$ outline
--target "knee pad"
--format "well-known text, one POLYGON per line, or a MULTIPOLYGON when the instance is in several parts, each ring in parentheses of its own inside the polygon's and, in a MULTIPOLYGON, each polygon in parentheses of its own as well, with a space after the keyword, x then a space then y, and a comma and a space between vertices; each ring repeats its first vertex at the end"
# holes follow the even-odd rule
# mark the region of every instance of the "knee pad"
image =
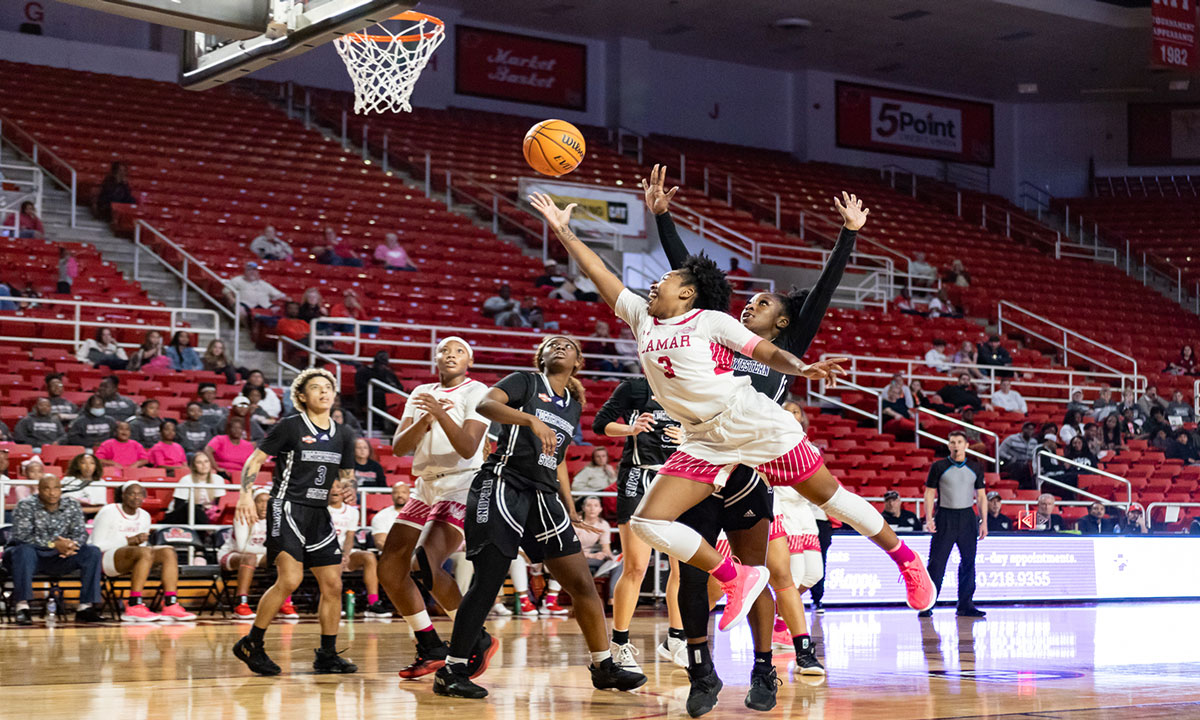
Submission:
POLYGON ((422 587, 431 592, 433 585, 433 579, 432 570, 427 557, 424 547, 418 546, 414 553, 416 567, 410 573, 411 577, 422 587))
POLYGON ((860 497, 839 486, 831 498, 825 503, 820 506, 828 515, 848 524, 865 537, 872 537, 881 532, 885 525, 881 513, 860 497))
POLYGON ((803 552, 800 556, 803 560, 803 571, 801 575, 797 580, 799 586, 810 588, 814 586, 823 578, 824 570, 821 558, 819 551, 813 551, 809 550, 803 552))
POLYGON ((638 537, 652 547, 671 556, 685 561, 694 556, 704 539, 695 531, 677 522, 662 520, 650 520, 635 516, 630 519, 630 527, 638 537))

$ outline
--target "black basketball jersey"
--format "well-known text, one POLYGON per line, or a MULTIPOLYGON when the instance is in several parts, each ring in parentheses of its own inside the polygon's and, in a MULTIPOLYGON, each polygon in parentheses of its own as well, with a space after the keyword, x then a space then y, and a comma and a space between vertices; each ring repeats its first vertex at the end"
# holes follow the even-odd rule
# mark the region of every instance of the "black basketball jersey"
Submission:
MULTIPOLYGON (((749 377, 755 390, 773 399, 776 403, 781 404, 786 400, 787 392, 796 376, 787 375, 777 371, 753 359, 737 353, 733 362, 733 371, 736 376, 745 376, 749 377)), ((782 349, 791 351, 789 347, 782 347, 782 349)))
POLYGON ((502 425, 496 447, 483 466, 483 470, 510 483, 517 489, 533 489, 555 492, 559 491, 557 468, 564 459, 567 447, 571 442, 580 419, 582 406, 565 391, 563 396, 556 395, 545 375, 534 372, 515 372, 493 386, 507 393, 509 406, 536 417, 557 433, 557 447, 554 455, 544 455, 542 445, 529 427, 502 425))
POLYGON ((597 414, 593 426, 594 432, 603 436, 605 427, 612 422, 620 422, 631 426, 641 414, 646 412, 654 414, 655 425, 652 429, 626 438, 620 466, 656 467, 664 464, 669 457, 679 446, 664 435, 668 427, 679 427, 679 423, 671 418, 654 398, 648 382, 644 376, 623 380, 597 414))
POLYGON ((258 449, 276 459, 271 496, 304 505, 327 506, 330 489, 340 470, 352 469, 355 465, 354 450, 355 434, 343 425, 330 420, 330 427, 324 429, 317 427, 304 412, 279 420, 265 438, 259 442, 258 449))

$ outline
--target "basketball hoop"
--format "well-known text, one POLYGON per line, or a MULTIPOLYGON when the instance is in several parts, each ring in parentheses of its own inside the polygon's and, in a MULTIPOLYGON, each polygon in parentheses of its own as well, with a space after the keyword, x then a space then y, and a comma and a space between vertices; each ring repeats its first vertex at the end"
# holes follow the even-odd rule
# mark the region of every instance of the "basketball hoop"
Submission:
POLYGON ((415 11, 409 11, 390 17, 388 21, 406 21, 396 33, 382 23, 376 24, 374 33, 361 32, 347 34, 335 40, 334 45, 345 63, 354 85, 356 113, 412 111, 409 100, 415 84, 433 52, 445 38, 443 20, 415 11))

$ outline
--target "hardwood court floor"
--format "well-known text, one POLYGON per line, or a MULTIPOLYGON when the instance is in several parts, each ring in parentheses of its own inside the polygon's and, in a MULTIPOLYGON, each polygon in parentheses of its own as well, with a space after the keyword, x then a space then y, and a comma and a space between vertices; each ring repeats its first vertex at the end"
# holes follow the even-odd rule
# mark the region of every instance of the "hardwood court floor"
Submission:
MULTIPOLYGON (((593 691, 587 675, 585 650, 573 619, 499 620, 489 627, 504 642, 490 670, 479 680, 492 691, 487 701, 449 700, 432 695, 429 679, 404 683, 394 673, 413 656, 411 641, 402 620, 343 623, 340 645, 361 669, 353 676, 314 676, 309 668, 319 629, 313 622, 274 625, 268 633, 268 650, 288 674, 275 678, 256 678, 230 655, 230 646, 247 626, 208 620, 186 625, 58 627, 0 625, 0 718, 52 718, 292 720, 319 718, 490 720, 627 718, 685 718, 686 674, 654 659, 653 644, 665 635, 665 619, 638 616, 632 629, 649 682, 634 694, 593 691)), ((1006 717, 1015 720, 1200 719, 1200 603, 1141 603, 1092 606, 990 608, 986 621, 958 620, 951 610, 938 610, 932 620, 918 620, 912 612, 897 610, 835 610, 811 618, 829 674, 824 682, 794 679, 786 674, 790 653, 775 654, 782 680, 777 708, 766 715, 820 720, 1006 717)), ((715 638, 714 657, 726 687, 710 719, 757 717, 743 706, 752 657, 747 626, 715 638)), ((437 628, 448 635, 448 622, 440 620, 437 628)))

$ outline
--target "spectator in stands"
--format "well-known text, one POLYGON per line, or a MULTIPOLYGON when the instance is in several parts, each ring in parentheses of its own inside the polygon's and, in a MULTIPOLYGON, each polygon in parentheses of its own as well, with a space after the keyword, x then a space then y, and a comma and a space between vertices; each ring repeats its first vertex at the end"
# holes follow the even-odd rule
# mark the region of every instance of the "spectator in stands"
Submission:
POLYGON ((1084 436, 1081 434, 1073 437, 1067 445, 1066 458, 1082 464, 1095 468, 1100 468, 1100 462, 1097 456, 1093 453, 1084 436))
POLYGON ((1154 406, 1150 412, 1150 419, 1143 425, 1142 432, 1152 440, 1161 431, 1165 432, 1168 437, 1172 434, 1172 429, 1170 424, 1166 417, 1164 409, 1158 406, 1154 406))
MULTIPOLYGON (((981 365, 993 367, 1003 367, 1012 365, 1013 360, 1008 350, 1002 346, 1000 336, 993 334, 988 337, 987 342, 979 345, 978 350, 978 361, 981 365)), ((995 377, 1012 377, 1012 371, 995 371, 995 377)))
POLYGON ((1172 417, 1178 417, 1180 423, 1188 423, 1195 422, 1194 410, 1191 404, 1186 402, 1184 394, 1182 390, 1177 389, 1172 392, 1172 398, 1166 409, 1166 416, 1169 422, 1172 417))
POLYGON ((147 463, 149 455, 147 449, 139 443, 132 440, 130 423, 120 420, 116 425, 113 437, 100 444, 95 451, 95 456, 103 467, 116 466, 123 468, 141 467, 147 463))
POLYGON ((60 479, 48 475, 39 480, 37 494, 19 501, 14 511, 8 546, 4 551, 3 562, 12 577, 13 590, 11 599, 15 604, 16 621, 18 625, 32 625, 29 602, 33 597, 32 581, 35 575, 43 574, 59 577, 68 575, 77 570, 81 573, 80 601, 75 614, 76 622, 100 622, 105 620, 94 606, 101 602, 101 551, 95 547, 87 544, 88 536, 81 507, 73 498, 63 498, 60 479))
MULTIPOLYGON (((162 422, 160 430, 160 438, 149 450, 148 466, 162 468, 174 471, 180 471, 188 466, 187 452, 177 440, 177 424, 175 420, 167 419, 162 422)), ((175 472, 177 478, 179 473, 175 472)))
POLYGON ((963 317, 961 312, 950 299, 946 289, 942 287, 930 301, 928 305, 928 317, 933 318, 943 317, 952 318, 959 318, 963 317))
POLYGON ((313 248, 312 252, 316 257, 318 263, 334 266, 364 267, 363 261, 355 252, 352 247, 339 236, 332 227, 327 226, 324 230, 324 244, 313 248))
POLYGON ((199 357, 192 345, 192 334, 186 331, 176 331, 173 336, 165 352, 173 370, 180 371, 191 371, 204 369, 199 357))
POLYGON ((371 522, 371 533, 375 548, 382 551, 386 542, 386 538, 399 513, 408 502, 410 495, 410 488, 406 483, 400 482, 392 486, 391 491, 392 505, 377 512, 371 522))
POLYGON ((952 358, 946 354, 946 341, 941 338, 934 338, 932 341, 932 348, 926 352, 924 357, 925 365, 940 373, 948 373, 952 371, 952 358))
POLYGON ((272 418, 278 418, 282 412, 282 404, 278 394, 266 384, 264 373, 258 369, 251 369, 247 374, 241 395, 247 395, 248 390, 252 387, 258 387, 262 392, 262 398, 259 403, 259 407, 263 410, 266 415, 272 418))
POLYGON ((378 460, 374 449, 365 438, 360 437, 355 440, 354 450, 355 458, 355 469, 356 487, 363 487, 380 488, 387 487, 386 476, 384 469, 378 460))
POLYGON ((244 266, 243 273, 228 280, 223 290, 223 296, 231 308, 242 313, 244 318, 251 319, 254 309, 270 309, 276 302, 287 299, 285 295, 261 277, 258 263, 248 261, 244 266))
POLYGON ((1096 423, 1086 423, 1084 426, 1084 431, 1083 435, 1084 441, 1090 451, 1094 455, 1102 460, 1111 453, 1104 450, 1104 445, 1100 430, 1100 426, 1096 423))
POLYGON ((920 532, 923 528, 920 518, 913 511, 902 508, 899 492, 893 490, 889 490, 884 493, 882 516, 885 522, 896 532, 920 532))
POLYGON ((128 364, 128 358, 125 352, 116 341, 111 329, 107 327, 102 327, 97 329, 95 337, 85 341, 76 352, 76 358, 81 362, 89 363, 96 368, 105 367, 114 370, 125 370, 128 364))
MULTIPOLYGON (((368 313, 366 309, 363 305, 356 291, 351 288, 344 290, 342 302, 335 304, 330 311, 330 316, 335 317, 352 318, 359 321, 364 321, 368 319, 368 313)), ((343 331, 352 331, 348 326, 342 326, 343 331)))
POLYGON ((987 520, 989 533, 994 532, 1004 532, 1011 531, 1015 529, 1012 519, 1006 515, 1002 513, 1002 499, 999 492, 995 491, 991 491, 987 493, 987 520))
MULTIPOLYGON (((1077 488, 1077 478, 1078 472, 1072 467, 1060 460, 1058 437, 1048 432, 1044 437, 1043 443, 1035 459, 1035 466, 1037 470, 1037 479, 1039 486, 1044 485, 1043 476, 1077 488)), ((1066 499, 1073 497, 1073 492, 1062 489, 1059 484, 1050 483, 1049 490, 1066 499)))
POLYGON ((1155 385, 1148 385, 1144 394, 1138 401, 1138 405, 1146 418, 1151 418, 1153 407, 1158 407, 1165 411, 1168 406, 1166 399, 1159 396, 1155 385))
POLYGON ((1028 411, 1028 406, 1022 395, 1012 388, 1012 379, 1006 377, 1000 381, 999 388, 992 395, 990 399, 993 406, 1009 412, 1025 415, 1028 411))
POLYGON ((901 388, 894 382, 886 386, 884 399, 881 404, 881 409, 883 416, 883 432, 893 434, 899 441, 911 441, 914 437, 915 425, 911 417, 911 409, 904 397, 901 388))
POLYGON ((93 514, 108 503, 108 488, 93 484, 103 481, 101 466, 90 453, 84 452, 73 457, 62 480, 63 497, 71 497, 78 501, 83 507, 85 515, 93 514))
POLYGON ((0 421, 0 441, 6 442, 11 441, 11 433, 9 429, 6 424, 2 421, 0 421))
MULTIPOLYGON (((266 436, 266 431, 260 419, 265 417, 265 413, 256 418, 253 398, 240 395, 233 400, 231 409, 222 426, 217 429, 217 438, 228 434, 228 427, 235 425, 240 426, 242 430, 241 435, 254 443, 266 436)), ((261 397, 261 391, 257 388, 252 388, 250 392, 252 396, 261 397)), ((230 476, 237 478, 236 473, 230 476)))
MULTIPOLYGON (((6 283, 0 281, 0 298, 11 298, 13 295, 12 288, 6 283)), ((0 299, 0 311, 14 311, 18 308, 16 304, 6 299, 0 299)))
POLYGON ((904 383, 904 374, 898 372, 892 375, 888 385, 882 389, 885 395, 889 387, 895 386, 901 392, 902 396, 911 409, 913 406, 913 399, 910 388, 904 383))
POLYGON ((1192 344, 1182 346, 1180 353, 1180 357, 1166 366, 1164 373, 1175 375, 1200 375, 1200 364, 1198 364, 1192 344))
POLYGON ((943 404, 937 401, 941 399, 938 395, 924 392, 922 381, 915 379, 909 383, 909 391, 913 399, 912 409, 921 408, 930 409, 944 414, 953 412, 954 408, 943 404))
POLYGON ((1072 439, 1083 434, 1082 421, 1082 413, 1078 410, 1068 409, 1061 424, 1058 434, 1063 446, 1068 446, 1072 439))
POLYGON ((594 576, 603 565, 615 557, 611 545, 611 525, 601 517, 602 503, 597 496, 587 496, 577 503, 582 520, 582 525, 575 526, 584 557, 588 564, 590 572, 594 576))
POLYGON ((199 402, 201 410, 201 420, 210 426, 214 433, 224 424, 227 413, 225 408, 216 403, 216 386, 211 383, 202 383, 199 387, 199 402))
POLYGON ((124 420, 131 417, 136 413, 138 408, 134 402, 128 398, 119 394, 119 379, 114 375, 109 375, 101 380, 98 386, 97 393, 104 402, 105 411, 107 415, 118 420, 124 420))
POLYGON ((126 166, 120 162, 112 162, 108 175, 103 180, 93 206, 94 213, 102 220, 109 222, 112 218, 112 211, 111 207, 113 203, 133 204, 135 201, 132 190, 127 178, 128 172, 126 166))
POLYGON ((255 613, 249 605, 249 594, 255 568, 267 566, 267 553, 265 545, 267 533, 266 521, 270 490, 264 487, 257 487, 253 491, 257 520, 252 526, 247 526, 241 521, 235 518, 233 527, 227 535, 224 543, 218 551, 218 563, 222 569, 238 574, 236 589, 239 602, 234 611, 235 620, 247 620, 255 617, 255 613))
POLYGON ((235 412, 240 412, 240 406, 246 404, 246 428, 250 439, 256 442, 264 437, 272 425, 276 422, 276 418, 272 418, 261 406, 264 398, 264 387, 258 386, 249 386, 244 390, 242 395, 234 399, 233 407, 235 412))
MULTIPOLYGON (((390 357, 385 349, 376 352, 371 363, 358 368, 355 374, 355 397, 365 418, 370 411, 367 405, 369 397, 375 408, 381 411, 387 411, 387 395, 390 391, 376 385, 372 385, 372 381, 378 381, 398 390, 402 387, 396 374, 391 368, 390 357)), ((395 425, 381 417, 376 418, 376 422, 383 422, 384 433, 390 433, 395 425)))
POLYGON ((953 364, 962 371, 966 372, 973 378, 978 379, 982 379, 984 375, 977 366, 979 363, 979 353, 974 344, 968 340, 964 340, 959 349, 952 358, 953 364))
POLYGON ((103 399, 98 395, 91 395, 85 403, 83 410, 75 420, 68 426, 67 443, 73 445, 78 445, 88 448, 94 448, 113 436, 117 421, 106 413, 103 399))
POLYGON ((560 288, 565 284, 570 282, 570 278, 562 270, 558 262, 552 259, 547 259, 544 263, 544 273, 534 280, 535 287, 550 287, 552 290, 560 288))
POLYGON ((1174 433, 1174 437, 1165 452, 1166 459, 1180 459, 1187 465, 1200 464, 1200 452, 1192 435, 1184 429, 1179 429, 1174 433))
POLYGON ((141 405, 138 415, 129 421, 132 439, 140 444, 148 450, 160 441, 163 419, 159 416, 160 404, 157 399, 146 399, 141 405))
POLYGON ((115 503, 107 505, 97 514, 93 525, 92 542, 102 553, 102 568, 107 577, 114 578, 127 574, 131 575, 129 598, 121 615, 122 622, 151 622, 166 618, 177 621, 191 621, 197 619, 195 615, 184 610, 178 603, 177 592, 179 572, 176 549, 168 545, 148 546, 151 517, 142 507, 147 494, 146 489, 136 481, 129 481, 120 486, 115 503), (164 606, 161 613, 152 612, 144 603, 142 596, 145 584, 152 570, 156 566, 160 568, 159 578, 164 596, 164 606))
POLYGON ((511 289, 509 285, 505 284, 499 288, 497 295, 486 298, 481 308, 481 312, 485 317, 493 319, 496 325, 503 327, 511 326, 513 317, 517 312, 519 303, 511 298, 511 289))
POLYGON ((71 293, 73 283, 79 272, 79 266, 77 261, 73 256, 72 250, 64 245, 59 247, 59 258, 57 266, 58 272, 58 276, 56 288, 56 293, 61 294, 67 294, 71 293))
POLYGON ((611 465, 607 448, 603 446, 595 446, 592 451, 590 463, 579 471, 574 477, 571 483, 572 490, 582 492, 599 492, 616 482, 616 472, 611 465))
POLYGON ((1128 388, 1122 391, 1122 399, 1117 408, 1117 412, 1124 416, 1127 409, 1132 409, 1136 418, 1137 418, 1139 427, 1148 417, 1148 411, 1143 410, 1142 406, 1137 402, 1135 393, 1132 388, 1128 388))
POLYGON ((612 352, 620 358, 613 361, 616 371, 628 373, 637 373, 641 371, 638 356, 637 342, 630 327, 623 323, 618 333, 618 338, 612 343, 612 352))
POLYGON ((1143 431, 1144 421, 1138 414, 1138 410, 1134 406, 1125 408, 1122 414, 1121 421, 1121 430, 1122 434, 1126 439, 1135 438, 1142 438, 1144 435, 1143 431))
MULTIPOLYGON (((969 406, 977 410, 985 408, 985 404, 978 396, 967 373, 963 372, 958 375, 958 384, 949 384, 942 387, 937 393, 944 403, 951 406, 957 411, 969 406)), ((992 407, 987 403, 986 407, 989 411, 992 407)))
POLYGON ((521 302, 516 312, 512 317, 515 321, 512 327, 526 327, 541 330, 546 326, 542 309, 538 306, 536 298, 532 296, 526 296, 521 302))
MULTIPOLYGON (((981 432, 973 427, 956 426, 956 430, 960 432, 966 437, 968 444, 968 448, 973 451, 981 454, 987 452, 987 442, 981 432)), ((962 408, 960 416, 962 420, 972 426, 979 427, 975 419, 975 409, 969 406, 962 408)))
POLYGON ((231 478, 240 479, 241 470, 246 460, 255 451, 254 443, 244 438, 244 424, 240 422, 226 422, 224 434, 217 435, 208 443, 206 450, 219 471, 231 478))
POLYGON ((341 569, 343 573, 361 570, 363 582, 367 591, 366 606, 363 613, 365 617, 391 617, 391 612, 379 601, 378 564, 376 554, 368 550, 355 550, 356 535, 360 527, 360 509, 345 502, 345 481, 339 477, 333 479, 328 498, 328 508, 338 540, 342 547, 342 562, 341 569))
POLYGON ((931 264, 926 261, 926 253, 918 251, 908 263, 908 273, 914 277, 914 284, 924 286, 931 286, 937 281, 937 271, 931 264))
POLYGON ((594 282, 580 271, 572 278, 571 283, 574 287, 574 295, 576 300, 583 302, 598 302, 600 298, 597 288, 594 282))
POLYGON ((598 339, 583 341, 583 348, 587 369, 595 370, 616 371, 616 364, 611 360, 606 358, 602 359, 597 356, 607 356, 615 354, 613 348, 611 329, 609 324, 603 320, 596 320, 591 336, 598 339))
POLYGON ((1135 502, 1130 505, 1123 523, 1121 523, 1120 532, 1123 534, 1148 534, 1150 530, 1144 515, 1144 509, 1140 504, 1135 502))
POLYGON ((21 463, 19 468, 20 472, 20 479, 32 481, 32 484, 28 485, 17 486, 15 495, 18 499, 28 497, 43 477, 53 474, 46 472, 45 464, 39 455, 34 455, 21 463))
POLYGON ((1103 422, 1108 416, 1117 412, 1117 404, 1112 397, 1112 389, 1110 385, 1106 384, 1102 384, 1098 393, 1098 397, 1093 403, 1091 407, 1091 416, 1098 422, 1103 422))
POLYGON ((276 260, 290 261, 293 257, 293 251, 287 243, 277 236, 275 228, 269 225, 264 228, 262 234, 253 239, 249 247, 250 251, 263 260, 269 261, 276 260))
POLYGON ((64 425, 74 420, 79 415, 79 407, 64 397, 65 388, 63 380, 64 376, 60 373, 50 373, 45 376, 45 387, 52 411, 64 425))
POLYGON ((1066 412, 1077 411, 1080 415, 1080 421, 1082 422, 1090 407, 1084 399, 1082 390, 1076 390, 1071 391, 1069 401, 1066 407, 1066 412))
MULTIPOLYGON (((277 321, 275 329, 278 335, 300 342, 308 341, 311 331, 310 323, 300 317, 301 305, 294 301, 288 300, 284 306, 284 316, 277 321)), ((285 348, 285 352, 295 349, 289 346, 285 348)))
POLYGON ((400 243, 396 233, 389 232, 385 234, 384 242, 374 250, 374 259, 384 265, 387 270, 412 271, 417 271, 406 250, 400 243))
POLYGON ((1105 505, 1099 501, 1095 501, 1089 506, 1087 515, 1077 521, 1075 529, 1082 534, 1111 534, 1119 531, 1115 520, 1105 517, 1106 511, 1105 505))
POLYGON ((1057 499, 1049 493, 1043 493, 1038 497, 1036 513, 1034 517, 1032 530, 1036 532, 1061 532, 1067 529, 1063 517, 1056 512, 1057 499))
POLYGON ((135 371, 148 369, 159 370, 171 370, 171 361, 166 355, 161 333, 155 330, 146 332, 142 343, 139 347, 130 357, 127 369, 135 371))
POLYGON ((18 237, 22 239, 35 239, 44 240, 45 236, 44 227, 41 219, 37 216, 36 205, 31 201, 26 200, 21 203, 17 220, 18 228, 18 237))
POLYGON ((1033 489, 1035 485, 1032 481, 1031 464, 1040 445, 1036 437, 1036 425, 1032 422, 1026 422, 1022 425, 1021 431, 1005 438, 1001 443, 998 449, 998 454, 1001 461, 1001 473, 1018 482, 1021 489, 1033 489))
POLYGON ((209 372, 224 374, 227 384, 233 384, 237 378, 237 372, 233 362, 227 357, 225 343, 219 339, 213 339, 209 344, 201 360, 202 369, 209 372))
MULTIPOLYGON (((740 261, 738 257, 730 257, 730 268, 726 273, 726 278, 747 278, 751 276, 749 272, 744 269, 740 268, 740 261)), ((744 292, 748 284, 744 281, 736 280, 730 280, 730 285, 735 293, 744 292)))
POLYGON ((344 424, 353 431, 356 435, 360 436, 364 433, 361 424, 353 414, 343 409, 340 405, 341 400, 340 396, 335 399, 335 403, 330 413, 331 419, 340 424, 344 424))
POLYGON ((910 292, 907 288, 902 288, 893 302, 894 309, 903 314, 925 317, 927 313, 920 310, 913 301, 910 292))
POLYGON ((965 269, 963 262, 959 258, 952 261, 951 268, 944 274, 943 278, 945 282, 961 287, 970 287, 972 283, 970 275, 965 269))
POLYGON ((204 420, 201 403, 192 400, 185 408, 185 420, 177 427, 177 438, 179 443, 183 448, 188 458, 192 457, 197 453, 203 451, 215 433, 213 426, 204 420))
POLYGON ((37 303, 29 302, 32 299, 38 299, 42 297, 35 287, 32 281, 26 281, 24 288, 18 290, 15 285, 11 286, 10 296, 16 298, 21 298, 16 303, 17 310, 25 311, 37 307, 37 303))
POLYGON ((193 456, 188 464, 190 472, 178 480, 180 486, 174 490, 172 500, 164 517, 164 522, 168 524, 207 524, 218 519, 220 514, 219 500, 226 492, 222 486, 226 481, 214 471, 214 467, 211 457, 206 453, 200 452, 193 456), (189 517, 188 508, 193 491, 195 512, 193 516, 189 517))
POLYGON ((66 438, 66 433, 60 420, 53 413, 51 404, 49 399, 43 397, 38 399, 31 408, 30 413, 19 421, 13 430, 13 437, 19 443, 32 445, 36 450, 46 445, 54 445, 63 443, 66 438))
POLYGON ((304 320, 311 323, 314 320, 328 315, 324 307, 324 301, 318 288, 314 287, 309 287, 303 294, 299 309, 299 317, 304 320))

